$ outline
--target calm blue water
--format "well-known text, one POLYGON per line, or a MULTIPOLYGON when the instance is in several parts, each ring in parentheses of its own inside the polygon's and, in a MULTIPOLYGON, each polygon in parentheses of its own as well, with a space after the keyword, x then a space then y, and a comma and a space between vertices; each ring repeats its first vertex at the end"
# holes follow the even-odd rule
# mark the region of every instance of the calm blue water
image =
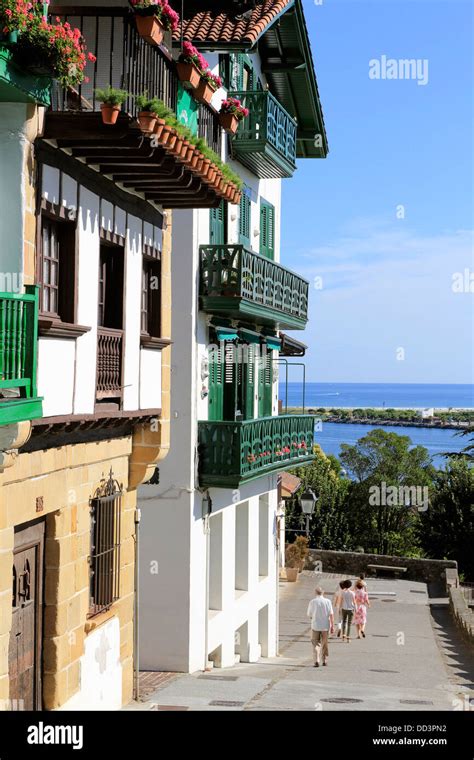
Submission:
POLYGON ((442 456, 445 452, 460 451, 469 443, 467 437, 456 436, 454 430, 408 427, 379 426, 337 423, 322 423, 322 430, 315 433, 315 442, 320 445, 325 454, 339 456, 341 443, 353 445, 362 437, 366 435, 373 429, 381 428, 389 432, 394 432, 400 435, 407 435, 414 445, 421 445, 428 449, 435 465, 440 466, 442 462, 442 456))
MULTIPOLYGON (((313 383, 306 383, 306 407, 354 407, 421 408, 437 407, 441 408, 458 407, 467 408, 474 407, 474 385, 412 384, 313 383)), ((302 383, 290 382, 288 386, 288 406, 302 406, 302 383)), ((280 397, 285 404, 285 387, 283 381, 280 385, 280 397)), ((284 377, 284 371, 281 367, 281 381, 284 377)))
MULTIPOLYGON (((399 408, 444 408, 455 407, 470 408, 474 407, 474 385, 377 384, 337 383, 307 383, 306 388, 306 408, 331 407, 341 408, 346 407, 372 408, 376 407, 399 408)), ((434 459, 435 464, 440 465, 442 461, 442 454, 447 451, 459 451, 467 445, 467 438, 456 436, 454 430, 404 427, 383 426, 383 429, 410 437, 414 445, 424 445, 434 459)), ((357 440, 379 426, 351 424, 323 423, 322 431, 316 433, 316 442, 320 444, 325 453, 339 456, 341 443, 355 444, 357 440)), ((288 406, 302 406, 302 383, 288 383, 288 406)), ((285 405, 285 384, 280 383, 280 397, 285 405)))

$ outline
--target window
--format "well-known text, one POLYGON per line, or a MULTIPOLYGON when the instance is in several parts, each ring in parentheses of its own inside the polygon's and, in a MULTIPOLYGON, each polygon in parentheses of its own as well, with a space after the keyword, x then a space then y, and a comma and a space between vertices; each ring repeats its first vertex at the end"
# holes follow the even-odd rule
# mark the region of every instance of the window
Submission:
POLYGON ((123 297, 124 265, 124 249, 120 246, 101 244, 100 249, 99 280, 98 326, 121 330, 123 327, 123 297))
POLYGON ((275 210, 273 205, 262 199, 261 198, 260 217, 260 254, 268 258, 273 259, 274 257, 275 210))
POLYGON ((58 220, 43 215, 41 222, 41 245, 39 267, 40 301, 40 312, 63 322, 74 323, 75 285, 75 223, 58 220))
POLYGON ((94 615, 110 608, 114 601, 119 598, 120 589, 119 585, 120 569, 120 527, 122 487, 114 480, 112 470, 107 480, 102 483, 90 501, 91 513, 91 549, 89 561, 90 569, 90 604, 89 615, 94 615))
POLYGON ((250 227, 251 205, 251 201, 248 188, 244 187, 241 195, 239 217, 239 243, 250 246, 250 227))
POLYGON ((160 337, 161 333, 161 300, 160 261, 155 258, 143 256, 142 280, 141 303, 141 331, 142 335, 152 337, 160 337))

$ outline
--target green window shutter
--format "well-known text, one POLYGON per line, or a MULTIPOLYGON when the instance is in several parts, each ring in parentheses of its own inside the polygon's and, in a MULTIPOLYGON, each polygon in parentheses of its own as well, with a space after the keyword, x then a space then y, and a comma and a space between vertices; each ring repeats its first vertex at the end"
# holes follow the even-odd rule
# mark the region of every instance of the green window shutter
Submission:
POLYGON ((244 371, 243 394, 244 400, 243 407, 243 411, 245 419, 253 419, 255 415, 254 410, 255 380, 255 355, 256 353, 254 344, 249 344, 247 347, 248 352, 247 361, 243 366, 244 371))
POLYGON ((250 246, 250 225, 251 201, 244 189, 241 195, 239 219, 239 243, 241 244, 250 246))
POLYGON ((222 78, 224 86, 229 89, 231 85, 230 68, 230 63, 231 63, 229 54, 219 54, 219 76, 222 78))
POLYGON ((227 241, 227 204, 225 201, 221 201, 219 207, 211 209, 210 214, 210 245, 224 245, 227 241))
POLYGON ((212 351, 211 357, 209 363, 209 379, 208 416, 210 421, 218 421, 223 419, 223 376, 222 347, 217 350, 212 351))
POLYGON ((261 198, 260 215, 260 254, 273 260, 274 258, 275 221, 275 207, 262 199, 261 198))
POLYGON ((259 362, 258 404, 259 413, 259 417, 266 417, 271 416, 272 412, 273 371, 272 355, 267 353, 259 362))

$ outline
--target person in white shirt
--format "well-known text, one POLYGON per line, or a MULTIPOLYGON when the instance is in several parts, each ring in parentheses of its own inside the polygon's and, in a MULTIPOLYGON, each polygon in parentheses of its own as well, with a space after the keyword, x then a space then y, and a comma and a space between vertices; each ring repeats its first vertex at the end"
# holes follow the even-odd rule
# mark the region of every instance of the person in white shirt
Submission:
POLYGON ((334 633, 334 619, 333 608, 330 600, 325 598, 323 589, 318 586, 315 590, 316 596, 310 601, 308 606, 307 615, 311 620, 311 640, 313 649, 314 667, 319 667, 322 653, 322 664, 326 667, 329 652, 328 649, 328 638, 329 632, 334 633))
POLYGON ((342 602, 341 606, 342 612, 342 639, 349 643, 350 641, 350 636, 352 620, 356 609, 355 594, 351 589, 352 583, 349 579, 344 582, 344 589, 342 593, 342 602))

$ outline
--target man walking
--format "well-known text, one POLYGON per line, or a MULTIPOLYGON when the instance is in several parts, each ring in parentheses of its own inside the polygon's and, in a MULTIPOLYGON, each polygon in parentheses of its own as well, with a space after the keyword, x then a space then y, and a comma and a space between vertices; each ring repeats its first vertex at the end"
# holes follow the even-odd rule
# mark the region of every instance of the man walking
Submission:
POLYGON ((322 662, 323 666, 327 666, 328 653, 328 638, 329 632, 334 633, 334 619, 333 608, 330 600, 325 598, 323 589, 319 585, 315 590, 315 596, 309 603, 307 612, 307 616, 311 618, 311 640, 313 649, 314 663, 314 667, 319 667, 322 653, 322 662))

